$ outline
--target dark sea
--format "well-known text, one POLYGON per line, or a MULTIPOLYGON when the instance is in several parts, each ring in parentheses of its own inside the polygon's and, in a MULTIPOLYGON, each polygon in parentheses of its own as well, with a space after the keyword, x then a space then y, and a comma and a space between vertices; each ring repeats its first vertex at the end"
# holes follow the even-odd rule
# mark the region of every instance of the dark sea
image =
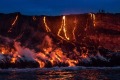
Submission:
POLYGON ((76 67, 61 67, 45 68, 34 68, 18 69, 15 68, 15 69, 10 68, 8 69, 0 69, 0 80, 120 80, 120 67, 86 67, 78 66, 76 67))

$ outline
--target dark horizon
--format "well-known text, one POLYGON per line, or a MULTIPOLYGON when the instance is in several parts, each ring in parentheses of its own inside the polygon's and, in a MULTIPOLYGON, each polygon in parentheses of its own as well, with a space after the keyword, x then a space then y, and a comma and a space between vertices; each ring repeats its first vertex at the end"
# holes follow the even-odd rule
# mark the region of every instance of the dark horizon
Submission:
POLYGON ((34 1, 30 0, 16 0, 18 1, 14 0, 9 1, 7 0, 1 0, 0 3, 0 13, 6 13, 4 14, 9 13, 20 12, 21 14, 28 15, 58 15, 75 14, 91 13, 90 12, 96 13, 100 11, 98 10, 103 10, 107 13, 120 13, 120 9, 119 4, 120 6, 120 0, 92 0, 91 1, 85 0, 77 0, 71 1, 73 0, 68 0, 62 1, 56 0, 48 1, 50 0, 45 0, 37 1, 39 0, 34 1))

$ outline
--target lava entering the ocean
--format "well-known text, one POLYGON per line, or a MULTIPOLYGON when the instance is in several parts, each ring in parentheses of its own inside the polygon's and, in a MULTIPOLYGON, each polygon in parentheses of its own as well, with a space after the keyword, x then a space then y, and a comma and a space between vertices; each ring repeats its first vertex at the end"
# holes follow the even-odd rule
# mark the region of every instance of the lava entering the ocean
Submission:
MULTIPOLYGON (((115 52, 105 48, 101 45, 100 41, 104 38, 104 36, 107 36, 105 39, 110 40, 110 36, 108 36, 105 32, 103 37, 103 33, 101 33, 100 33, 100 29, 104 30, 106 30, 98 27, 101 27, 97 24, 99 24, 101 19, 97 18, 100 16, 98 14, 88 13, 90 14, 79 15, 75 15, 57 16, 53 17, 47 16, 43 16, 39 17, 35 16, 24 17, 21 15, 17 14, 13 19, 7 21, 5 21, 9 23, 0 22, 1 27, 0 28, 0 68, 7 68, 11 67, 15 68, 16 67, 20 68, 29 67, 38 67, 42 68, 46 67, 63 66, 79 66, 77 65, 84 66, 100 66, 107 65, 105 66, 120 64, 119 62, 115 64, 114 63, 115 61, 120 59, 119 58, 118 51, 115 52), (100 38, 100 40, 95 39, 100 38), (101 34, 102 34, 102 38, 101 35, 101 34), (116 57, 111 57, 114 56, 116 57)), ((114 35, 111 32, 112 36, 114 35)), ((119 40, 118 37, 117 40, 119 40)), ((113 33, 116 34, 118 33, 113 33)))

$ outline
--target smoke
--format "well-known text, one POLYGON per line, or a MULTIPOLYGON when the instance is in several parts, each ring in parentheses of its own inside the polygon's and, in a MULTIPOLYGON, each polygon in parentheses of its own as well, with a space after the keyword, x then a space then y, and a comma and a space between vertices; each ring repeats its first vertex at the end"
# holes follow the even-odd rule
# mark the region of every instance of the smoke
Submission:
POLYGON ((22 47, 20 46, 20 42, 16 42, 15 41, 14 46, 18 54, 19 55, 29 61, 34 61, 35 55, 35 54, 34 50, 30 50, 29 48, 22 47))
POLYGON ((109 61, 98 52, 96 55, 97 59, 99 59, 103 61, 109 61))
POLYGON ((47 35, 46 35, 43 40, 41 45, 40 46, 41 49, 46 53, 48 53, 52 51, 53 47, 53 42, 51 38, 47 35))

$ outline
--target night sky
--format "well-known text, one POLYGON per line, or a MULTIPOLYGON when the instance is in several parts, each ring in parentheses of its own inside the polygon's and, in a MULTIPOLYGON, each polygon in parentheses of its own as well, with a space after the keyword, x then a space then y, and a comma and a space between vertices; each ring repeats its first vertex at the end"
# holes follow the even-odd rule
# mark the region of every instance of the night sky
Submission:
POLYGON ((22 14, 33 15, 52 15, 69 14, 73 14, 84 13, 93 12, 97 12, 101 9, 102 11, 102 9, 106 11, 107 12, 116 13, 120 13, 120 0, 0 0, 0 13, 6 13, 21 12, 22 14))

